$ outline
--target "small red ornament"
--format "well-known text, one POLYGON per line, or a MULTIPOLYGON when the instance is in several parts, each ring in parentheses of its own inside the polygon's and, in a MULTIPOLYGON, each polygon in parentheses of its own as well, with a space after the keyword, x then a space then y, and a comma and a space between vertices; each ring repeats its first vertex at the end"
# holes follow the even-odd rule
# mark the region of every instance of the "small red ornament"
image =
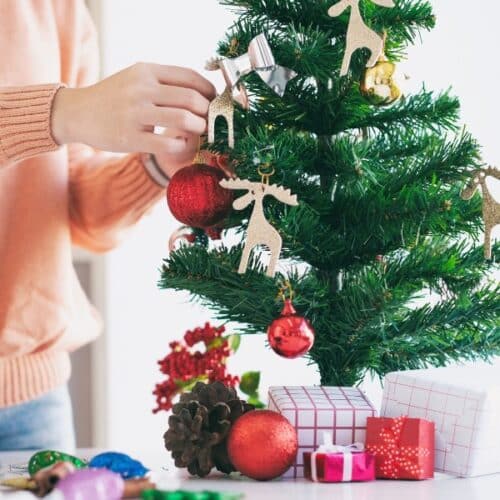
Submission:
POLYGON ((288 470, 296 459, 298 447, 297 433, 294 427, 279 413, 268 410, 254 410, 238 418, 231 428, 227 443, 228 456, 235 468, 244 475, 257 480, 269 480, 280 476, 288 470))
POLYGON ((170 209, 175 218, 184 224, 192 227, 205 229, 210 228, 224 220, 231 211, 233 196, 232 192, 221 187, 219 182, 227 176, 220 168, 202 164, 194 164, 178 171, 171 179, 167 189, 167 201, 170 209))
POLYGON ((276 353, 283 357, 291 359, 299 357, 307 353, 313 346, 315 337, 315 333, 309 321, 305 318, 298 315, 292 303, 291 299, 287 298, 285 301, 281 316, 273 321, 268 329, 268 340, 271 347, 276 353))

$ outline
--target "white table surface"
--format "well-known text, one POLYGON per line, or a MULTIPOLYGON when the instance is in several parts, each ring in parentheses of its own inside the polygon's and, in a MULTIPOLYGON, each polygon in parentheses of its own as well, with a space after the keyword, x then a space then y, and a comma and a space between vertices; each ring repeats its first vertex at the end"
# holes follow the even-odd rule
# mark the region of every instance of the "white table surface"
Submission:
MULTIPOLYGON (((278 480, 266 482, 253 481, 237 475, 229 477, 214 474, 203 480, 189 477, 173 467, 166 452, 164 456, 158 457, 133 455, 153 470, 159 482, 158 488, 170 490, 181 489, 194 491, 203 490, 236 492, 245 494, 245 499, 256 500, 441 500, 496 500, 500 498, 500 474, 467 479, 461 479, 438 474, 434 480, 420 481, 376 481, 368 483, 321 484, 301 480, 278 480)), ((14 452, 0 452, 0 478, 15 476, 9 471, 10 466, 26 463, 32 453, 14 452)), ((81 450, 75 455, 88 459, 99 452, 95 450, 81 450)), ((7 500, 16 498, 0 487, 0 499, 7 500)))

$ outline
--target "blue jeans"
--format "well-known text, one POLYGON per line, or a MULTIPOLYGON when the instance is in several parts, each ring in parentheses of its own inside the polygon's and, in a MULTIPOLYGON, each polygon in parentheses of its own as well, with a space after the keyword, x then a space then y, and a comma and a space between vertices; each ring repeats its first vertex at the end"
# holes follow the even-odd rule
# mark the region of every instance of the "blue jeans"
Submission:
POLYGON ((74 453, 75 443, 71 402, 67 386, 62 386, 34 400, 22 404, 0 409, 0 451, 31 450, 49 449, 74 453))

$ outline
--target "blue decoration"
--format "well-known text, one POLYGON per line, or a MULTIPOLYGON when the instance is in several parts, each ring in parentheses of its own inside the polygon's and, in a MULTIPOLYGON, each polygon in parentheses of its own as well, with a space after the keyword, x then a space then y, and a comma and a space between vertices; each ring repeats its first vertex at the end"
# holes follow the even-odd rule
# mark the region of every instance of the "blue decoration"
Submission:
POLYGON ((89 464, 89 468, 104 468, 112 471, 120 475, 123 479, 140 478, 145 476, 149 471, 149 469, 145 468, 142 463, 125 454, 116 452, 107 452, 94 456, 89 464))

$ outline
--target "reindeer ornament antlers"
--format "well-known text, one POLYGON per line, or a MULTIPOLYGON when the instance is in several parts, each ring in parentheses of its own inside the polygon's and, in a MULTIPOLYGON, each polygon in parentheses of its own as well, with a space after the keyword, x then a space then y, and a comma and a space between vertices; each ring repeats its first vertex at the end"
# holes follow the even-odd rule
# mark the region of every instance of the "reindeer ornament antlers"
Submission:
MULTIPOLYGON (((337 17, 343 13, 347 8, 350 8, 350 16, 346 38, 346 48, 340 74, 342 76, 347 75, 353 53, 358 49, 363 48, 368 48, 371 52, 371 56, 365 67, 373 67, 377 62, 383 53, 384 47, 384 42, 383 38, 367 26, 362 18, 359 6, 359 0, 341 0, 328 10, 329 17, 337 17)), ((394 0, 371 0, 374 4, 384 7, 395 7, 394 0)))
POLYGON ((265 196, 272 196, 282 203, 292 206, 298 206, 297 196, 291 194, 290 190, 275 184, 270 185, 269 180, 275 171, 266 174, 259 166, 259 172, 262 178, 261 182, 255 182, 239 179, 224 179, 219 182, 222 187, 232 190, 246 190, 247 193, 233 202, 233 209, 242 210, 254 202, 254 207, 249 222, 246 240, 238 273, 243 275, 247 270, 252 250, 258 245, 263 245, 269 248, 271 255, 266 275, 274 278, 282 247, 282 239, 279 233, 267 220, 264 214, 263 201, 265 196))

